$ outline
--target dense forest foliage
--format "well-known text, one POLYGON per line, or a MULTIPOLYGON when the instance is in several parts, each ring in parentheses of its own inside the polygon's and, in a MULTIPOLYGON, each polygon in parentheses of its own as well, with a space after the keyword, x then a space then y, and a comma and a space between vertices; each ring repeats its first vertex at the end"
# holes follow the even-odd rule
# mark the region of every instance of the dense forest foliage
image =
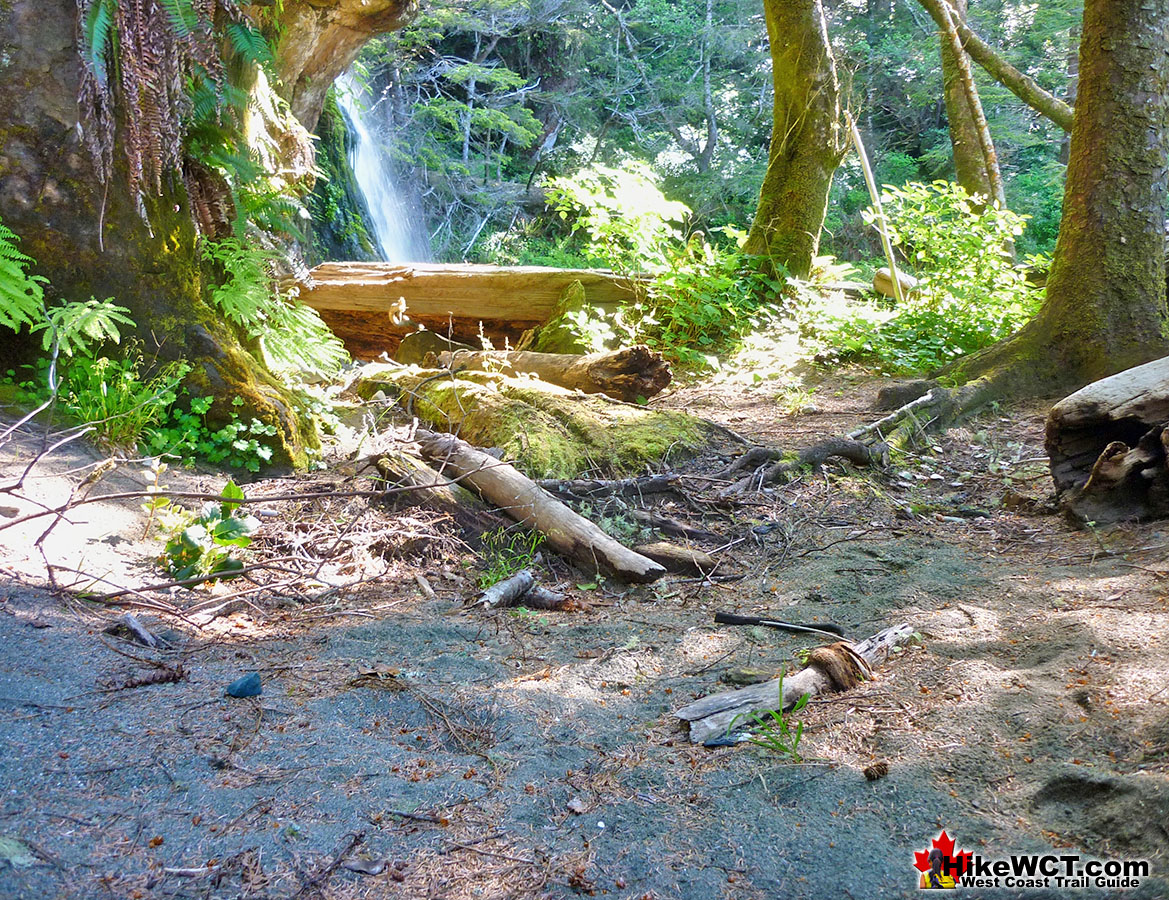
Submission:
MULTIPOLYGON (((367 86, 368 115, 404 190, 413 191, 423 207, 435 259, 561 263, 582 262, 562 240, 565 226, 537 189, 553 178, 574 178, 597 167, 641 165, 669 199, 687 205, 686 228, 710 232, 722 226, 749 227, 758 198, 771 130, 771 60, 760 4, 751 0, 641 0, 615 5, 605 0, 439 0, 428 5, 410 26, 367 44, 357 69, 367 86)), ((896 185, 954 178, 953 153, 946 118, 937 28, 915 1, 835 0, 824 5, 847 106, 860 125, 880 183, 896 185)), ((979 70, 974 73, 1004 172, 1008 207, 1030 219, 1018 242, 1019 254, 1050 253, 1058 232, 1067 136, 979 70)), ((1057 97, 1073 95, 1082 1, 1054 0, 1037 4, 991 0, 972 4, 968 17, 972 29, 1057 97)), ((879 243, 861 215, 870 203, 856 154, 849 154, 836 176, 821 250, 846 260, 865 260, 880 255, 879 243)))

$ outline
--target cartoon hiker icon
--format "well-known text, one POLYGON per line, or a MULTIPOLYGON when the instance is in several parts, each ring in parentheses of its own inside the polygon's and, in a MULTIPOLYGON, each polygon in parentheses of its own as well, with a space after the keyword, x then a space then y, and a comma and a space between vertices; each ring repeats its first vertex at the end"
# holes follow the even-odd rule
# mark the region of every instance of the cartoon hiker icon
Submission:
POLYGON ((935 847, 929 853, 930 871, 921 873, 919 887, 923 889, 954 889, 957 883, 953 876, 942 871, 944 858, 942 851, 935 847))

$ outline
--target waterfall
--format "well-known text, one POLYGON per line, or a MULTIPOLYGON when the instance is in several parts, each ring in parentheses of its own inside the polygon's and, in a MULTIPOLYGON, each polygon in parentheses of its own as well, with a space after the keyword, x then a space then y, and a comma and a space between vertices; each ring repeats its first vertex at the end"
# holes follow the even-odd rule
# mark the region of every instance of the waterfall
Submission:
POLYGON ((409 196, 395 187, 390 165, 370 131, 369 113, 361 103, 361 87, 347 72, 336 81, 336 98, 352 134, 350 162, 358 186, 366 203, 374 229, 376 241, 384 260, 391 262, 421 262, 430 260, 429 242, 419 209, 409 196))

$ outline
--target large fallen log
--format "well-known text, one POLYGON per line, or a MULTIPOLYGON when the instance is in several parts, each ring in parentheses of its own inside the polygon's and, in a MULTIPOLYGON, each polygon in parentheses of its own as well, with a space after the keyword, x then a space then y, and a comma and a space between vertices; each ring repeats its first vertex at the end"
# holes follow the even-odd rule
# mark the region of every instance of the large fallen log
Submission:
POLYGON ((1080 522, 1108 523, 1129 519, 1169 517, 1169 356, 1092 383, 1055 404, 1049 415, 1046 428, 1046 447, 1058 500, 1065 511, 1080 522))
POLYGON ((452 435, 421 431, 418 435, 423 456, 442 471, 452 473, 511 518, 543 534, 549 547, 584 567, 631 582, 645 583, 653 581, 667 573, 663 566, 623 546, 590 521, 581 517, 515 469, 452 435))
POLYGON ((478 372, 426 371, 371 363, 357 372, 349 389, 367 401, 381 392, 434 429, 456 433, 475 446, 497 448, 528 475, 539 478, 574 478, 588 470, 620 475, 637 472, 669 455, 703 447, 715 431, 711 424, 683 413, 612 401, 603 395, 583 395, 532 379, 478 372))
POLYGON ((312 269, 310 285, 299 285, 299 299, 319 312, 357 358, 374 359, 383 351, 393 351, 402 337, 422 325, 441 334, 475 343, 482 323, 483 331, 494 340, 517 339, 524 330, 543 323, 551 316, 562 294, 574 282, 580 282, 591 305, 613 308, 633 300, 636 279, 601 270, 575 270, 538 267, 507 267, 461 264, 400 264, 353 262, 329 262, 312 269))
MULTIPOLYGON (((694 702, 677 711, 674 715, 689 723, 691 743, 702 743, 722 737, 739 725, 745 730, 750 724, 750 713, 778 709, 779 683, 777 679, 737 690, 712 695, 694 702)), ((783 708, 788 710, 804 695, 814 698, 843 688, 841 677, 833 672, 830 665, 816 664, 813 656, 809 666, 783 679, 783 708)), ((887 628, 851 648, 871 669, 875 669, 895 647, 908 643, 914 635, 914 629, 906 623, 887 628)))
POLYGON ((652 397, 668 386, 672 378, 670 367, 661 354, 643 345, 583 355, 522 351, 456 351, 439 353, 440 364, 451 369, 474 369, 507 374, 522 373, 535 375, 545 382, 585 393, 603 393, 620 400, 634 402, 652 397))

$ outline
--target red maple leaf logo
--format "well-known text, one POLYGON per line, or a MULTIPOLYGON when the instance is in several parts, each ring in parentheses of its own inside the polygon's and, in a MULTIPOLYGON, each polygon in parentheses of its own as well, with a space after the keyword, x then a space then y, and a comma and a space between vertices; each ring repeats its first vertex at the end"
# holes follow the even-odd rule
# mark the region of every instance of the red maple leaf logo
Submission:
POLYGON ((970 870, 972 863, 972 855, 969 851, 963 850, 955 854, 955 841, 943 830, 937 838, 933 839, 931 848, 915 852, 915 868, 922 872, 929 872, 931 868, 929 857, 931 849, 936 849, 940 851, 943 857, 943 872, 948 871, 946 864, 957 862, 960 867, 960 873, 964 874, 970 870))

